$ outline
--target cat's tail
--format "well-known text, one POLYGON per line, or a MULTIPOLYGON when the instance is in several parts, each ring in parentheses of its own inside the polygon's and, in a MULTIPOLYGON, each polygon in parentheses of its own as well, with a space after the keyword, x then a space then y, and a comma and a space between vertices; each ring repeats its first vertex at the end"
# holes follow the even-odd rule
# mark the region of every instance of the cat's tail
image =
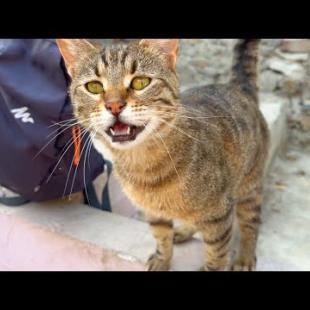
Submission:
POLYGON ((237 43, 234 49, 234 61, 232 71, 232 76, 231 83, 239 86, 246 93, 250 96, 258 103, 258 97, 257 74, 258 52, 259 44, 261 39, 240 39, 237 43))

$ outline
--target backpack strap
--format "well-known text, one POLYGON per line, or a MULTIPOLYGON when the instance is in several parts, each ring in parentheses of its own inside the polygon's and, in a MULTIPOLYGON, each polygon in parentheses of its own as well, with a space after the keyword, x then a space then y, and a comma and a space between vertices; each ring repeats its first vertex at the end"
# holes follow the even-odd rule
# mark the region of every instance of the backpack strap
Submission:
POLYGON ((18 197, 0 197, 0 204, 6 205, 7 206, 16 207, 21 206, 31 201, 21 196, 18 197))
POLYGON ((101 209, 101 206, 96 193, 95 188, 93 184, 94 183, 89 183, 83 191, 84 199, 84 203, 89 205, 89 206, 97 209, 101 209))
POLYGON ((107 173, 107 180, 104 188, 102 194, 102 203, 101 205, 99 201, 93 183, 91 183, 87 185, 83 192, 84 196, 85 203, 86 203, 90 206, 105 211, 112 212, 110 201, 108 184, 112 170, 112 164, 109 160, 105 160, 105 166, 107 173))
POLYGON ((6 192, 9 192, 9 190, 1 186, 0 187, 0 204, 2 204, 6 206, 10 206, 15 207, 23 205, 29 202, 30 202, 30 200, 22 196, 15 194, 17 195, 11 196, 12 197, 6 195, 6 192))
POLYGON ((102 209, 108 211, 112 211, 110 203, 109 190, 108 185, 110 177, 112 170, 112 164, 110 161, 106 160, 105 159, 105 164, 107 171, 107 181, 103 190, 102 197, 102 209))

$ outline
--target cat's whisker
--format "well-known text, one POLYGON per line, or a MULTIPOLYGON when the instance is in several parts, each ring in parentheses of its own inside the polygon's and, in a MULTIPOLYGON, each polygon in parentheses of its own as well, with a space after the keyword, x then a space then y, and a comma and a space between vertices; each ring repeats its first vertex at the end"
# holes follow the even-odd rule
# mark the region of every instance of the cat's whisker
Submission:
MULTIPOLYGON (((58 161, 54 168, 47 179, 46 183, 48 183, 50 180, 55 171, 60 163, 62 159, 70 148, 76 141, 77 138, 73 139, 72 140, 72 141, 61 156, 58 161)), ((83 131, 82 129, 81 136, 81 140, 84 137, 87 132, 85 129, 83 131)), ((67 143, 71 141, 69 139, 69 141, 67 143)))
MULTIPOLYGON (((69 128, 70 127, 63 129, 59 132, 59 128, 56 130, 58 133, 47 142, 38 152, 33 158, 34 159, 35 159, 47 148, 50 143, 51 143, 59 136, 65 131, 69 128)), ((47 138, 52 134, 56 132, 54 131, 54 132, 48 135, 47 138)))
MULTIPOLYGON (((220 132, 219 128, 217 127, 219 126, 211 122, 198 119, 194 118, 193 117, 193 120, 198 122, 207 126, 211 126, 218 132, 220 132)), ((182 117, 188 119, 192 119, 191 117, 182 117)), ((180 117, 181 119, 181 116, 180 117)))
POLYGON ((60 130, 59 129, 59 128, 66 127, 71 127, 75 125, 80 125, 78 124, 82 125, 85 121, 93 119, 91 117, 83 120, 74 119, 74 122, 70 120, 71 121, 67 121, 63 123, 55 123, 54 125, 50 126, 48 126, 48 128, 56 126, 60 127, 58 128, 54 131, 60 130))
MULTIPOLYGON (((59 125, 61 127, 66 125, 66 124, 70 125, 74 124, 72 122, 76 123, 77 124, 82 123, 86 121, 92 120, 93 116, 90 116, 92 117, 82 119, 74 118, 58 122, 55 122, 53 125, 49 126, 48 127, 48 128, 51 127, 59 125)), ((98 114, 99 117, 100 113, 96 112, 92 114, 94 115, 98 114)))
POLYGON ((162 112, 153 112, 156 114, 162 116, 167 116, 167 118, 175 117, 180 118, 194 120, 202 124, 206 124, 215 127, 218 131, 218 126, 212 122, 209 122, 208 120, 224 118, 228 118, 230 119, 233 117, 229 116, 218 115, 206 116, 196 116, 198 117, 189 116, 180 113, 178 114, 165 111, 160 111, 162 112))
POLYGON ((57 122, 53 122, 53 124, 49 126, 46 127, 50 128, 58 125, 69 123, 72 121, 77 121, 77 120, 76 118, 73 118, 69 119, 57 122))
MULTIPOLYGON (((94 129, 95 131, 91 133, 91 146, 93 146, 93 140, 97 133, 98 129, 94 128, 96 129, 94 129)), ((89 162, 90 156, 90 152, 89 150, 88 165, 89 170, 90 168, 90 160, 89 162)))
MULTIPOLYGON (((157 137, 157 134, 160 138, 160 140, 164 146, 165 149, 170 159, 175 170, 178 177, 180 184, 181 182, 180 176, 176 168, 175 164, 169 151, 163 139, 159 133, 154 131, 154 133, 157 137)), ((155 139, 153 139, 155 143, 156 143, 159 148, 160 148, 160 144, 159 146, 156 140, 156 138, 156 137, 153 136, 151 131, 147 129, 146 124, 144 124, 145 130, 147 130, 150 134, 152 138, 155 138, 155 139)))
POLYGON ((167 112, 159 111, 161 112, 155 111, 154 110, 154 114, 160 115, 162 116, 166 116, 170 118, 172 117, 185 118, 189 119, 198 120, 202 119, 203 120, 223 118, 227 118, 224 116, 197 116, 197 117, 185 115, 186 114, 176 114, 171 112, 167 112))
MULTIPOLYGON (((66 180, 65 187, 63 193, 63 197, 65 196, 66 188, 67 190, 68 183, 70 176, 71 171, 73 164, 74 160, 74 156, 73 156, 69 169, 69 170, 66 180)), ((82 131, 84 135, 83 134, 83 138, 88 130, 84 129, 86 130, 82 131)), ((77 137, 75 140, 76 142, 77 137)), ((82 136, 81 139, 82 141, 82 136)))
POLYGON ((178 177, 180 183, 181 183, 181 179, 179 174, 176 168, 175 163, 173 160, 171 155, 168 149, 168 148, 159 132, 155 133, 157 132, 153 132, 156 134, 154 135, 158 135, 163 144, 165 148, 172 163, 178 177))
POLYGON ((58 131, 62 129, 61 128, 65 127, 65 130, 71 127, 71 125, 66 125, 62 126, 58 126, 58 128, 57 128, 47 135, 46 138, 48 138, 54 134, 60 132, 58 131))
MULTIPOLYGON (((229 116, 206 116, 208 117, 202 116, 198 116, 194 117, 196 116, 179 115, 178 116, 178 117, 192 119, 211 119, 226 118, 232 118, 229 116)), ((172 113, 169 115, 174 115, 176 114, 172 114, 172 113)))
POLYGON ((47 138, 49 137, 56 132, 58 133, 46 143, 38 152, 34 157, 33 159, 37 158, 48 146, 54 140, 60 135, 67 130, 72 127, 76 125, 79 125, 84 126, 81 124, 87 120, 92 120, 93 118, 91 117, 85 120, 79 121, 69 125, 62 125, 59 127, 67 127, 65 128, 60 130, 60 132, 58 132, 59 130, 59 128, 58 128, 48 135, 47 134, 47 138))
POLYGON ((153 136, 153 131, 150 130, 147 126, 147 124, 143 123, 143 125, 145 129, 150 135, 151 139, 152 138, 159 148, 160 148, 160 146, 157 142, 156 137, 153 136))
MULTIPOLYGON (((186 111, 178 113, 177 112, 163 111, 158 112, 154 111, 154 113, 160 114, 162 113, 164 114, 176 116, 184 118, 196 119, 206 119, 223 118, 232 118, 231 116, 225 115, 217 115, 203 116, 198 116, 186 115, 186 111)), ((201 115, 201 113, 199 114, 201 115)))
POLYGON ((200 141, 194 137, 193 137, 182 130, 178 127, 167 122, 160 118, 157 119, 162 122, 163 122, 168 126, 175 129, 181 133, 194 140, 200 143, 202 142, 200 141))
POLYGON ((75 122, 77 123, 73 123, 69 125, 60 125, 59 128, 56 129, 45 137, 48 138, 52 135, 57 132, 57 135, 53 138, 54 140, 57 136, 65 131, 70 128, 77 125, 80 125, 80 122, 75 122), (60 133, 59 131, 60 129, 60 133))
MULTIPOLYGON (((88 157, 88 165, 89 165, 90 149, 91 151, 92 144, 92 140, 93 134, 90 133, 90 139, 88 141, 88 145, 86 149, 86 153, 84 159, 84 169, 83 178, 84 186, 86 197, 88 204, 90 204, 90 202, 87 190, 86 181, 86 160, 88 157)), ((89 168, 90 170, 90 167, 89 168)))
POLYGON ((183 107, 182 106, 182 111, 195 115, 202 115, 200 114, 204 112, 200 111, 202 110, 197 108, 187 105, 183 107))
POLYGON ((55 131, 54 131, 48 135, 47 134, 47 138, 48 138, 53 134, 56 132, 58 133, 48 141, 38 152, 33 158, 34 159, 36 159, 50 144, 51 143, 59 136, 67 130, 72 127, 76 125, 78 125, 82 122, 77 122, 65 128, 60 130, 58 127, 55 131), (57 131, 61 130, 60 131, 60 132, 57 131))
POLYGON ((70 168, 69 166, 69 171, 67 175, 65 186, 63 193, 63 198, 65 195, 66 191, 70 177, 71 171, 73 165, 74 159, 74 155, 71 161, 70 168))
POLYGON ((180 105, 176 106, 165 106, 165 109, 172 111, 176 111, 185 112, 193 114, 200 114, 204 112, 202 111, 201 110, 201 109, 193 107, 189 105, 180 105))
POLYGON ((48 145, 56 139, 61 133, 60 133, 55 136, 55 137, 50 139, 38 152, 33 158, 33 160, 37 158, 48 146, 48 145))
MULTIPOLYGON (((69 200, 71 200, 71 196, 73 191, 74 184, 76 177, 77 171, 80 164, 80 162, 76 165, 75 169, 72 182, 69 196, 69 200)), ((88 136, 85 142, 84 143, 83 147, 80 154, 80 158, 82 158, 83 154, 84 151, 88 143, 88 142, 91 138, 91 136, 88 136)), ((85 133, 84 136, 82 137, 85 137, 85 133)), ((85 132, 88 133, 88 132, 89 131, 85 132)), ((81 139, 82 141, 82 138, 81 139)))

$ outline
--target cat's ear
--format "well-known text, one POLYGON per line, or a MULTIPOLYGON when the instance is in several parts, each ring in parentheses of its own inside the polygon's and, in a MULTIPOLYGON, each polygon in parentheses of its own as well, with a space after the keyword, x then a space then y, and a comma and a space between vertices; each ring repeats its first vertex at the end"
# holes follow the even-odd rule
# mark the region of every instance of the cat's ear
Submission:
POLYGON ((72 77, 77 64, 82 57, 94 50, 99 49, 88 41, 84 39, 56 39, 56 42, 59 48, 61 54, 63 58, 67 69, 70 76, 72 77))
POLYGON ((141 46, 154 48, 156 49, 163 54, 168 61, 168 64, 174 69, 176 65, 177 58, 179 49, 179 40, 177 39, 144 39, 139 42, 140 47, 141 46))

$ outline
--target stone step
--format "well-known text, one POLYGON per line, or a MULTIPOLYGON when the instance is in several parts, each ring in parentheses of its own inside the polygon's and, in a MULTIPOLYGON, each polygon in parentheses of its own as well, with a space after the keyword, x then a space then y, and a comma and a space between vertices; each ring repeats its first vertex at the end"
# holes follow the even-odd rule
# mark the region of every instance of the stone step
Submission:
MULTIPOLYGON (((59 202, 31 203, 19 208, 11 208, 0 205, 0 250, 2 254, 0 258, 0 270, 144 270, 144 263, 155 247, 155 242, 146 223, 114 213, 108 213, 79 204, 69 204, 63 201, 59 202)), ((286 102, 281 98, 269 95, 263 94, 261 98, 262 103, 261 108, 267 120, 271 133, 271 150, 268 162, 268 167, 284 140, 286 129, 286 102)), ((200 240, 196 239, 186 244, 176 246, 172 267, 172 270, 197 270, 203 261, 203 246, 200 240)), ((277 262, 272 262, 258 259, 258 270, 290 270, 295 268, 288 266, 282 266, 277 262)), ((133 207, 125 196, 124 199, 118 199, 118 203, 127 204, 124 209, 133 207)), ((119 193, 118 185, 115 181, 113 190, 119 193)), ((118 206, 119 214, 123 206, 118 206)))
POLYGON ((260 108, 267 122, 269 128, 270 134, 270 145, 269 154, 266 165, 266 170, 269 170, 271 164, 278 152, 284 146, 287 134, 287 109, 289 103, 287 99, 268 93, 263 93, 259 95, 261 103, 260 108))

